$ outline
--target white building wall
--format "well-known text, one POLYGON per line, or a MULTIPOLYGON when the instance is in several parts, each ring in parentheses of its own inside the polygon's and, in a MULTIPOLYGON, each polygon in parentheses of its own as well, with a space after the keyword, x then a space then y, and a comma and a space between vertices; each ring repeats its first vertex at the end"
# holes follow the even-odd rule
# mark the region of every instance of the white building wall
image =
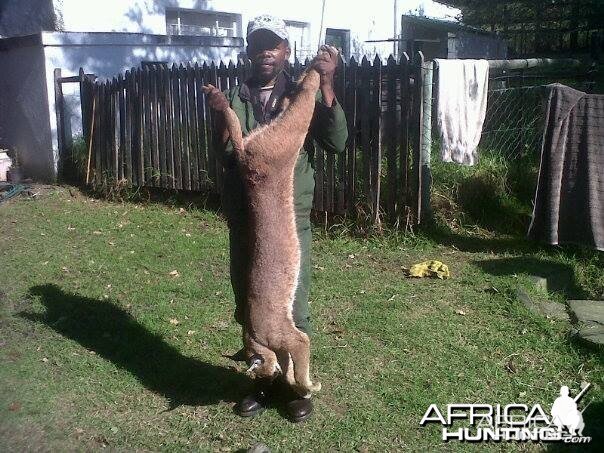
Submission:
POLYGON ((259 14, 269 13, 289 20, 310 23, 311 48, 318 48, 319 41, 323 41, 326 28, 348 29, 351 33, 351 53, 358 57, 365 54, 372 58, 377 53, 384 57, 393 52, 393 43, 366 43, 367 40, 380 40, 392 38, 399 32, 401 14, 423 14, 431 18, 452 19, 459 14, 459 10, 447 7, 431 0, 374 0, 370 3, 345 0, 325 0, 325 8, 323 36, 319 37, 323 0, 286 1, 278 2, 270 0, 116 0, 54 0, 61 3, 63 30, 84 32, 97 31, 136 32, 158 34, 166 34, 165 8, 181 8, 217 11, 240 14, 244 33, 248 21, 259 14), (394 20, 396 6, 398 20, 394 20))

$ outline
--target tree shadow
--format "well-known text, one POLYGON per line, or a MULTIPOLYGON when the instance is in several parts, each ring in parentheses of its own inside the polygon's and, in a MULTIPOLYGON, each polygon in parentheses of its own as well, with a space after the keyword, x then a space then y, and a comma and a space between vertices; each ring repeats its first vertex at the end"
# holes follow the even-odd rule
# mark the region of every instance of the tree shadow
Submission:
POLYGON ((526 237, 515 235, 499 235, 495 237, 480 237, 456 233, 445 226, 437 223, 433 223, 424 226, 421 231, 424 236, 441 245, 452 247, 464 252, 483 252, 506 253, 526 253, 538 251, 543 248, 543 245, 530 241, 526 237))
POLYGON ((52 284, 30 287, 30 295, 39 297, 46 310, 43 314, 20 312, 18 316, 48 326, 66 338, 76 341, 82 346, 132 374, 148 389, 166 398, 169 402, 169 411, 181 405, 212 405, 223 401, 236 402, 250 382, 244 374, 182 355, 178 350, 164 341, 160 335, 151 332, 133 318, 130 314, 108 301, 84 297, 69 293, 52 284))

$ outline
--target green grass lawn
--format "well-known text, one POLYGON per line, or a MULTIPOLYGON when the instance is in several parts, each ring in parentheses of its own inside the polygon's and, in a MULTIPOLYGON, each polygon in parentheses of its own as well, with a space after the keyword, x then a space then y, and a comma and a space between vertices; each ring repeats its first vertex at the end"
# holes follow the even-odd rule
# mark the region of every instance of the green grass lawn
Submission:
MULTIPOLYGON (((233 405, 251 385, 240 367, 221 356, 240 348, 240 330, 232 318, 233 305, 228 273, 228 241, 226 225, 217 213, 170 203, 118 203, 92 199, 74 189, 56 187, 32 199, 18 198, 0 206, 0 451, 131 450, 163 450, 238 451, 261 441, 275 451, 319 451, 470 450, 472 444, 442 443, 438 426, 419 427, 420 419, 430 404, 465 403, 541 403, 547 412, 562 385, 568 385, 574 394, 583 380, 594 385, 583 401, 593 401, 585 412, 586 434, 594 436, 593 447, 601 440, 604 423, 604 367, 602 351, 586 347, 570 338, 568 324, 531 314, 515 296, 518 286, 526 286, 534 297, 563 301, 566 294, 602 298, 604 285, 602 254, 572 249, 546 250, 509 236, 470 237, 461 233, 403 236, 390 233, 378 238, 353 238, 345 234, 315 232, 311 304, 314 326, 312 371, 324 388, 316 397, 315 417, 300 425, 290 424, 276 406, 255 419, 242 419, 233 413, 233 405), (547 295, 529 286, 527 274, 550 268, 566 269, 573 283, 561 293, 547 295), (407 279, 403 269, 425 259, 439 259, 450 266, 450 280, 407 279)), ((544 444, 487 444, 493 450, 542 450, 544 444)))

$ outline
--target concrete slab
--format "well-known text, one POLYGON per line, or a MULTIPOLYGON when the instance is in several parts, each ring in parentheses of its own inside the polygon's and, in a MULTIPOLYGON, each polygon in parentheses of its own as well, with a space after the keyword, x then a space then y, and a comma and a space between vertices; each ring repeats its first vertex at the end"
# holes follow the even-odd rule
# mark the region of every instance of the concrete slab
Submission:
POLYGON ((571 315, 576 321, 577 334, 583 339, 591 343, 604 345, 604 301, 588 300, 569 300, 568 304, 571 315))
POLYGON ((565 305, 555 302, 547 300, 537 300, 529 295, 522 287, 517 290, 517 297, 530 311, 537 315, 545 317, 549 319, 555 319, 561 321, 570 321, 565 305))

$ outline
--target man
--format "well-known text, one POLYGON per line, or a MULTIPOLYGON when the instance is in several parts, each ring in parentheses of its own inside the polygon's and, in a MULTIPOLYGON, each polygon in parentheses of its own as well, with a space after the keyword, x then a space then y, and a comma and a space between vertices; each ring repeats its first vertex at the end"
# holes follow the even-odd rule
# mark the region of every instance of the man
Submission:
MULTIPOLYGON (((222 93, 216 89, 207 89, 209 106, 214 110, 216 119, 215 127, 219 140, 219 157, 225 169, 222 202, 229 228, 231 281, 236 301, 235 319, 242 325, 245 318, 246 284, 249 262, 248 227, 246 195, 221 113, 229 106, 234 110, 240 121, 244 136, 260 125, 267 124, 281 112, 282 100, 296 87, 284 68, 291 52, 284 20, 268 15, 262 15, 251 21, 247 29, 247 54, 252 64, 252 76, 242 84, 222 93)), ((310 317, 308 303, 310 280, 310 257, 311 235, 310 215, 314 191, 314 171, 311 165, 312 157, 302 148, 295 166, 294 183, 294 199, 297 232, 301 250, 301 266, 298 285, 293 306, 294 322, 299 329, 310 335, 310 317)), ((338 56, 337 50, 329 46, 323 46, 312 64, 322 77, 310 129, 311 136, 328 152, 340 152, 344 150, 348 134, 344 113, 335 96, 333 82, 338 56)), ((271 382, 258 381, 254 392, 243 399, 237 407, 241 416, 253 416, 261 412, 275 389, 271 382)), ((310 416, 313 408, 310 398, 300 398, 291 392, 286 408, 292 421, 302 421, 310 416)), ((241 358, 241 351, 235 357, 241 358)))

